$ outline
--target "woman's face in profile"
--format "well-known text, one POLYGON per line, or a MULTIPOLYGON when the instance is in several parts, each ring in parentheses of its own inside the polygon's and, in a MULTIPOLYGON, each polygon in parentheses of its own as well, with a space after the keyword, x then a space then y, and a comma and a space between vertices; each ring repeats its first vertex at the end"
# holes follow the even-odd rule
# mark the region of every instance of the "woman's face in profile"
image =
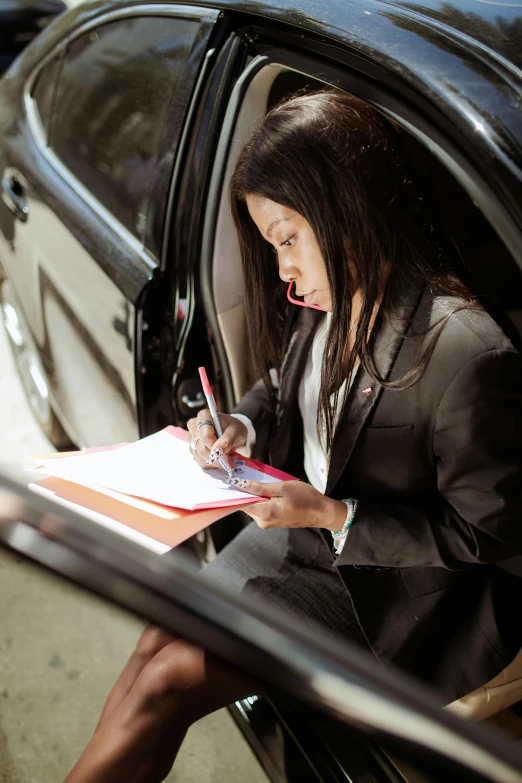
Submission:
POLYGON ((280 278, 287 283, 291 282, 295 283, 295 291, 298 296, 304 296, 305 304, 316 304, 326 311, 332 311, 332 299, 324 261, 313 229, 304 217, 293 210, 264 197, 256 195, 247 195, 246 202, 250 215, 262 235, 274 248, 277 255, 280 278))

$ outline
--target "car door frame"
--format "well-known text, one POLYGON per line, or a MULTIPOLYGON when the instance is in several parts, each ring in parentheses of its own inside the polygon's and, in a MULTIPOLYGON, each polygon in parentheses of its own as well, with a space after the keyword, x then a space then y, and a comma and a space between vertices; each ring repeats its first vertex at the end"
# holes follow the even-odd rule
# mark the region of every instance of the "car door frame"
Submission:
MULTIPOLYGON (((241 92, 230 97, 236 116, 250 81, 260 69, 270 64, 281 64, 338 87, 364 100, 408 131, 438 158, 466 191, 475 204, 479 207, 515 260, 522 266, 522 225, 507 209, 505 203, 506 192, 500 193, 487 178, 487 172, 476 167, 455 140, 454 128, 445 122, 439 127, 430 117, 429 107, 423 98, 403 88, 400 97, 377 84, 371 67, 363 74, 359 60, 355 71, 348 71, 354 60, 348 55, 333 63, 330 51, 328 59, 318 59, 315 51, 307 52, 285 45, 284 40, 279 44, 255 45, 255 51, 259 59, 251 61, 248 71, 248 79, 241 77, 241 92), (450 136, 449 127, 454 131, 450 136)), ((212 179, 209 185, 209 196, 203 212, 207 218, 202 228, 202 289, 207 319, 210 325, 214 350, 218 358, 223 386, 221 393, 227 409, 232 409, 235 404, 232 380, 227 364, 225 348, 221 339, 212 297, 212 257, 218 208, 222 185, 223 167, 229 148, 225 145, 218 151, 212 179)), ((511 181, 515 185, 514 177, 506 176, 503 185, 511 181)), ((511 204, 516 200, 516 191, 511 194, 511 204)), ((261 36, 261 28, 254 26, 257 35, 261 36)), ((287 36, 294 45, 295 37, 287 36)), ((506 175, 511 174, 506 165, 506 175)), ((471 122, 468 129, 473 130, 471 122)))
MULTIPOLYGON (((201 307, 199 261, 201 250, 201 212, 204 208, 208 186, 208 172, 216 150, 216 128, 220 127, 227 101, 238 74, 244 66, 248 44, 239 31, 230 31, 231 20, 223 15, 213 48, 209 50, 197 84, 181 143, 180 166, 175 171, 169 203, 178 206, 169 210, 162 263, 168 282, 169 306, 174 314, 174 327, 160 336, 156 331, 156 346, 162 346, 151 359, 155 361, 157 384, 141 384, 142 433, 150 433, 165 425, 167 410, 173 415, 176 424, 183 425, 205 403, 200 395, 200 406, 198 400, 201 390, 197 367, 207 365, 212 384, 217 379, 216 390, 219 405, 222 401, 220 377, 214 378, 216 363, 213 359, 213 345, 209 342, 205 314, 201 307), (174 364, 170 375, 165 376, 165 366, 161 359, 167 350, 171 352, 174 364), (181 286, 186 295, 188 306, 181 319, 178 308, 181 286), (153 401, 159 389, 163 395, 163 405, 159 408, 153 401)), ((143 305, 144 312, 157 313, 158 302, 150 297, 143 305)))

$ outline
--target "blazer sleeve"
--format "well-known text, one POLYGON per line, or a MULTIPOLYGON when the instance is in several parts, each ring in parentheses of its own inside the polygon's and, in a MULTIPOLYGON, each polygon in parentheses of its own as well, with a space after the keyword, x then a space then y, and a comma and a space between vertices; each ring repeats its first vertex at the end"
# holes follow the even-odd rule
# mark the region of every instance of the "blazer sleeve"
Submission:
POLYGON ((255 456, 264 457, 274 422, 274 411, 273 404, 264 381, 261 378, 243 397, 232 413, 242 414, 250 419, 257 435, 254 450, 255 456))
POLYGON ((337 565, 369 565, 393 567, 438 566, 454 569, 473 564, 495 563, 522 552, 522 358, 514 349, 494 349, 475 356, 460 369, 445 391, 438 408, 433 438, 439 493, 439 501, 411 504, 365 500, 361 502, 342 553, 336 561, 337 565))

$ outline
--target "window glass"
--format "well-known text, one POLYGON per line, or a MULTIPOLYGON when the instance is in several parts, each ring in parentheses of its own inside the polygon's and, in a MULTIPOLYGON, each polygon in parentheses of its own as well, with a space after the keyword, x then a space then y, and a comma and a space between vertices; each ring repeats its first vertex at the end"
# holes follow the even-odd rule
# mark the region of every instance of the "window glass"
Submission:
MULTIPOLYGON (((137 17, 105 24, 73 41, 68 49, 59 86, 51 146, 66 166, 126 227, 143 240, 151 192, 151 183, 155 181, 159 147, 169 110, 198 29, 198 21, 165 17, 137 17)), ((175 145, 177 138, 170 141, 175 145)))
POLYGON ((45 65, 38 75, 32 90, 31 95, 36 104, 37 110, 45 130, 48 132, 51 120, 53 99, 60 66, 62 61, 61 56, 58 56, 45 65))

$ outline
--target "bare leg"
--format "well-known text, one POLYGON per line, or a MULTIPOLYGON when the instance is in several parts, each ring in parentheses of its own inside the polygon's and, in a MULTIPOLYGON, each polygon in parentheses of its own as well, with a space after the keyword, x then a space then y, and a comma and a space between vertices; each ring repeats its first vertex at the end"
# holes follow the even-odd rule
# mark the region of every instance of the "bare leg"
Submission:
MULTIPOLYGON (((203 651, 180 639, 175 639, 165 645, 141 666, 135 653, 114 687, 94 735, 77 764, 66 779, 65 783, 158 783, 168 774, 187 730, 192 723, 207 714, 240 698, 260 690, 259 686, 203 651)), ((146 641, 151 641, 151 633, 146 635, 146 641)))
POLYGON ((176 639, 172 634, 156 626, 148 625, 144 630, 135 649, 113 687, 103 708, 98 724, 97 729, 123 700, 127 695, 143 669, 154 657, 163 648, 176 639))

